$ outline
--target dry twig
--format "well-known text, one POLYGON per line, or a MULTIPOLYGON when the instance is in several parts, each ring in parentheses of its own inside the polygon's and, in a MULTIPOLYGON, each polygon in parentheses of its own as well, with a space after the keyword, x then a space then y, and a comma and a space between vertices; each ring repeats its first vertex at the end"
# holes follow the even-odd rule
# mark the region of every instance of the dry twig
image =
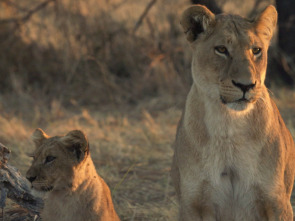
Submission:
POLYGON ((133 28, 133 33, 137 33, 136 32, 141 25, 143 21, 143 20, 146 16, 152 7, 156 2, 158 0, 151 0, 147 6, 146 7, 144 11, 140 17, 139 18, 136 24, 135 25, 134 30, 133 28))
POLYGON ((27 22, 32 16, 35 13, 46 7, 50 2, 57 1, 55 0, 47 0, 43 2, 27 12, 24 16, 17 18, 12 18, 8 19, 0 20, 0 25, 2 24, 11 23, 15 23, 17 25, 27 22))
POLYGON ((21 7, 15 3, 9 0, 2 0, 5 4, 18 10, 18 11, 27 12, 28 10, 28 9, 21 7))

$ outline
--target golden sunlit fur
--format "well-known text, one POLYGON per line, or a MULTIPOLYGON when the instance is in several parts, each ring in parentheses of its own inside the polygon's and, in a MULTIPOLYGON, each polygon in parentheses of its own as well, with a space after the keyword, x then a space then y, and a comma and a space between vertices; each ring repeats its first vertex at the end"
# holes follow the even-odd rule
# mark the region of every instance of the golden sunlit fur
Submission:
POLYGON ((37 129, 32 136, 34 142, 36 146, 36 150, 32 155, 34 159, 27 173, 27 178, 32 184, 32 188, 38 191, 46 192, 45 205, 41 215, 43 221, 49 221, 114 221, 118 221, 119 219, 114 209, 110 191, 107 185, 104 181, 97 173, 94 165, 90 156, 88 142, 86 136, 80 130, 74 130, 70 132, 65 136, 60 136, 50 137, 44 133, 41 129, 37 129))
POLYGON ((267 7, 255 20, 251 21, 235 15, 215 15, 203 6, 197 5, 189 8, 183 13, 181 23, 193 50, 193 59, 192 66, 193 84, 187 98, 183 115, 178 127, 175 144, 175 150, 171 174, 180 204, 179 220, 186 221, 199 220, 212 221, 287 221, 292 220, 293 214, 290 198, 293 185, 295 166, 294 162, 295 153, 294 142, 264 84, 267 62, 267 51, 277 20, 277 10, 272 6, 267 7))

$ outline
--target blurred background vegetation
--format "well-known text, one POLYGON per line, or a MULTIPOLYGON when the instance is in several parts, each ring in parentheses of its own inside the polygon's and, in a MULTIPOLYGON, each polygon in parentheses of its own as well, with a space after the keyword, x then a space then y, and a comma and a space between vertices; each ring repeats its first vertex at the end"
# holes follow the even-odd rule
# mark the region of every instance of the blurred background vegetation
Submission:
POLYGON ((144 99, 165 94, 177 95, 183 90, 183 86, 189 73, 190 58, 188 53, 184 53, 186 46, 179 25, 179 7, 181 1, 155 1, 146 15, 143 15, 149 1, 115 0, 111 1, 105 0, 98 1, 94 0, 83 1, 75 0, 50 0, 42 2, 31 0, 19 1, 1 0, 0 15, 0 46, 1 50, 0 61, 0 82, 2 102, 6 103, 10 107, 9 103, 13 102, 13 109, 18 105, 23 112, 25 107, 33 114, 32 110, 50 106, 52 102, 68 107, 84 105, 127 104, 135 104, 144 99), (11 96, 7 103, 5 96, 11 96), (139 21, 142 14, 143 20, 139 21))
MULTIPOLYGON (((71 107, 86 105, 98 108, 102 105, 136 104, 143 100, 165 95, 182 98, 185 93, 190 82, 190 54, 188 46, 183 38, 179 23, 179 16, 183 9, 191 2, 205 4, 215 13, 227 12, 240 14, 250 18, 270 4, 275 4, 275 0, 253 0, 247 1, 237 0, 150 0, 102 0, 98 1, 92 0, 85 1, 73 0, 47 0, 42 2, 35 0, 14 1, 10 0, 0 0, 0 7, 0 74, 1 102, 4 109, 19 109, 19 111, 28 111, 26 115, 35 115, 34 111, 42 111, 48 108, 56 108, 57 105, 71 107)), ((279 31, 274 38, 270 54, 269 71, 267 84, 294 86, 295 73, 294 58, 295 58, 293 36, 295 36, 294 25, 294 13, 291 0, 286 0, 279 9, 279 31)))
POLYGON ((276 4, 279 11, 279 28, 270 50, 268 74, 267 82, 291 132, 295 135, 295 94, 293 90, 295 79, 294 6, 294 0, 286 0, 276 3, 272 0, 145 0, 7 0, 0 0, 0 141, 12 149, 11 163, 25 173, 31 161, 26 154, 32 150, 33 146, 29 138, 35 128, 41 127, 50 135, 62 134, 72 129, 83 129, 90 139, 92 156, 98 171, 110 186, 118 213, 122 220, 176 220, 177 204, 171 184, 169 172, 173 151, 171 147, 187 92, 191 83, 190 69, 191 57, 190 48, 183 35, 179 22, 180 15, 184 9, 194 2, 207 5, 214 13, 229 12, 251 17, 271 3, 276 4))

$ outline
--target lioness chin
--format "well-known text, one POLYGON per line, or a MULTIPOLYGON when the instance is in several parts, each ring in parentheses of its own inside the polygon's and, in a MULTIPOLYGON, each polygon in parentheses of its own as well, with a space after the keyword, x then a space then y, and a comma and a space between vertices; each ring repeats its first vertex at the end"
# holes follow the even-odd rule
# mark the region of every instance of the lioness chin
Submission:
POLYGON ((89 146, 88 141, 84 133, 78 130, 71 131, 65 136, 58 136, 50 137, 44 133, 41 129, 36 129, 32 137, 36 147, 35 151, 32 155, 33 159, 32 165, 27 172, 26 177, 31 182, 32 188, 38 191, 45 192, 45 204, 41 216, 42 220, 49 221, 120 221, 114 209, 110 191, 107 185, 104 181, 97 173, 89 152, 89 146))
POLYGON ((188 221, 208 220, 221 221, 289 221, 293 219, 293 213, 290 201, 294 178, 295 166, 294 162, 295 152, 294 142, 264 84, 267 64, 267 50, 277 22, 277 12, 273 6, 269 6, 252 21, 236 15, 215 15, 205 7, 200 5, 196 5, 187 9, 182 15, 181 24, 193 50, 192 72, 193 82, 191 89, 188 95, 182 117, 178 126, 175 144, 175 149, 171 172, 172 178, 180 202, 179 220, 188 221))

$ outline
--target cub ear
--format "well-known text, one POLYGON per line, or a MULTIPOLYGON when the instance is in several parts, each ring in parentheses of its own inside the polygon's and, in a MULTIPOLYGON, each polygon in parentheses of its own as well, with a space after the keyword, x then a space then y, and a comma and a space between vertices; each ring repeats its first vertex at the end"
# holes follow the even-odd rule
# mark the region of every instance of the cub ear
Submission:
POLYGON ((85 134, 82 131, 78 130, 75 130, 71 131, 63 137, 61 139, 62 144, 71 152, 73 153, 76 159, 80 162, 88 155, 89 151, 89 146, 88 141, 85 134))
POLYGON ((37 147, 41 146, 44 141, 50 137, 41 129, 39 128, 35 130, 31 137, 32 141, 34 142, 36 147, 37 147))
POLYGON ((191 42, 195 41, 200 33, 205 32, 207 31, 209 27, 214 26, 216 22, 215 20, 215 16, 207 7, 200 5, 195 5, 185 10, 182 15, 181 20, 181 24, 189 42, 191 42))
POLYGON ((277 16, 278 18, 277 12, 274 6, 273 5, 269 5, 266 9, 259 14, 255 20, 255 24, 257 32, 262 34, 265 38, 269 40, 271 39, 275 29, 277 22, 277 16))

